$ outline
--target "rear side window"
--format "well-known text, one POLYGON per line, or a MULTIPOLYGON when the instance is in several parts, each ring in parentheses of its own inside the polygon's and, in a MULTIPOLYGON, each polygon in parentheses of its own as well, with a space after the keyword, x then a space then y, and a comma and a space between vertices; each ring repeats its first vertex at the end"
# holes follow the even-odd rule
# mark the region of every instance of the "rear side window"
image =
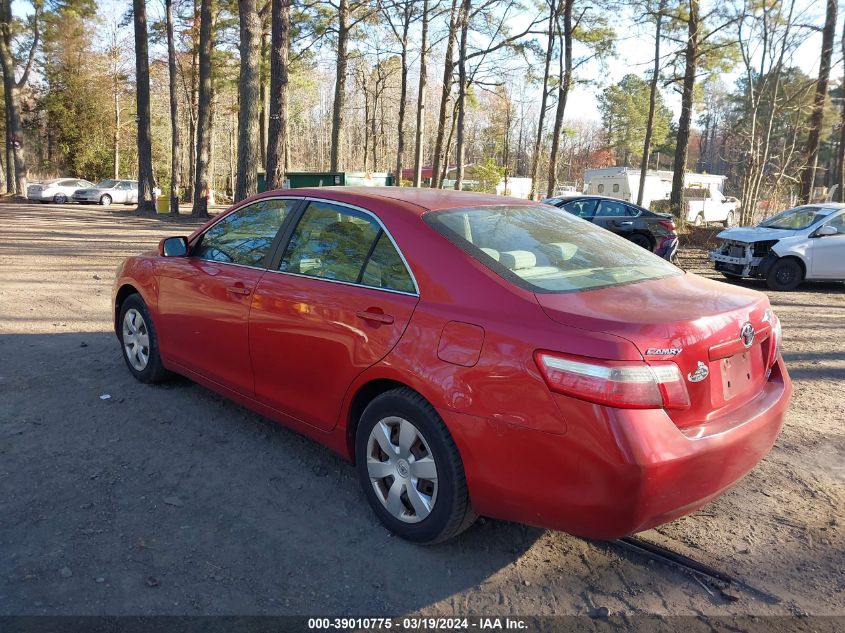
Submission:
POLYGON ((350 208, 328 203, 311 202, 293 233, 280 262, 279 270, 313 277, 411 293, 416 290, 409 271, 390 238, 382 229, 380 224, 370 215, 350 208))
POLYGON ((193 248, 193 255, 201 259, 263 268, 267 253, 292 206, 297 201, 277 199, 265 199, 246 206, 228 215, 214 225, 202 236, 198 245, 193 248))
POLYGON ((554 207, 527 205, 523 206, 492 206, 434 212, 424 215, 425 221, 448 239, 508 281, 535 292, 569 292, 600 288, 683 274, 678 268, 627 240, 554 207))
POLYGON ((606 200, 602 200, 599 205, 597 216, 604 217, 617 217, 629 215, 627 206, 621 202, 606 200))

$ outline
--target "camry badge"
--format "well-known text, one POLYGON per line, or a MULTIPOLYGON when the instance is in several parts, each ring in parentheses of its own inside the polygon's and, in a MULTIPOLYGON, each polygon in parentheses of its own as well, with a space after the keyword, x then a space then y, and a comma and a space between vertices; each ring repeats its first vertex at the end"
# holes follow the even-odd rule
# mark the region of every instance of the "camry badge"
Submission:
POLYGON ((662 356, 665 355, 676 356, 683 350, 679 348, 648 348, 645 353, 648 355, 658 355, 662 356))
POLYGON ((740 331, 740 337, 743 343, 746 348, 750 348, 752 346, 755 336, 755 330, 752 324, 747 322, 742 327, 740 331))
POLYGON ((688 374, 688 380, 691 382, 699 382, 705 379, 709 374, 709 370, 707 366, 703 362, 699 361, 697 367, 695 371, 688 374))

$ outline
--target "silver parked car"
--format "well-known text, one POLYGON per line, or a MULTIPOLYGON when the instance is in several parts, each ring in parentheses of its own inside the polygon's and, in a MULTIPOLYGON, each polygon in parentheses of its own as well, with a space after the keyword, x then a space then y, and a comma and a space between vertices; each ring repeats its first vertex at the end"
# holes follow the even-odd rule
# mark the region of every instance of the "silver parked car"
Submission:
POLYGON ((28 184, 27 189, 27 200, 49 203, 63 204, 71 200, 75 192, 81 189, 95 187, 92 183, 86 180, 69 178, 61 178, 28 184))
POLYGON ((81 189, 77 191, 73 194, 73 200, 83 204, 98 203, 104 205, 109 205, 113 203, 133 204, 138 202, 138 182, 133 180, 122 180, 106 179, 91 188, 81 189))

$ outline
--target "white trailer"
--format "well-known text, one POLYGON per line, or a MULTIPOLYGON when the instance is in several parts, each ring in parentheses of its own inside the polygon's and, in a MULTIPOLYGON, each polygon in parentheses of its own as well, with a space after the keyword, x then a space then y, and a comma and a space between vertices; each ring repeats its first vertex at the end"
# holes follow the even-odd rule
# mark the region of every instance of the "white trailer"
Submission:
MULTIPOLYGON (((640 170, 623 167, 609 167, 598 169, 586 170, 584 178, 585 182, 584 193, 618 198, 636 204, 640 180, 640 170)), ((650 170, 646 172, 642 206, 648 209, 653 201, 667 199, 669 194, 671 183, 671 173, 650 170), (669 187, 665 177, 669 173, 669 187)))

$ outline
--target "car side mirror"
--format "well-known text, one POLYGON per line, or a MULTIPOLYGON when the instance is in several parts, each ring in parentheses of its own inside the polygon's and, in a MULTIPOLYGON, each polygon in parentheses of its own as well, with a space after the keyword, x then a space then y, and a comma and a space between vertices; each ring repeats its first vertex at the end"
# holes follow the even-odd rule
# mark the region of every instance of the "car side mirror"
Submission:
POLYGON ((816 237, 820 237, 836 235, 840 232, 838 230, 835 226, 825 225, 816 230, 815 235, 816 237))
POLYGON ((186 237, 182 236, 163 238, 159 244, 159 255, 165 257, 185 257, 188 253, 188 241, 186 237))

